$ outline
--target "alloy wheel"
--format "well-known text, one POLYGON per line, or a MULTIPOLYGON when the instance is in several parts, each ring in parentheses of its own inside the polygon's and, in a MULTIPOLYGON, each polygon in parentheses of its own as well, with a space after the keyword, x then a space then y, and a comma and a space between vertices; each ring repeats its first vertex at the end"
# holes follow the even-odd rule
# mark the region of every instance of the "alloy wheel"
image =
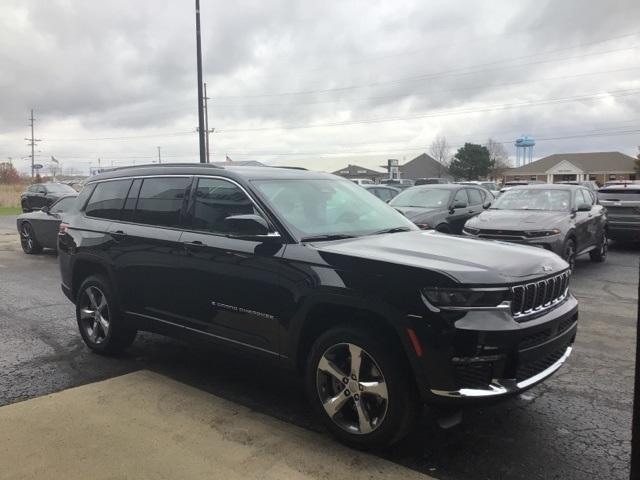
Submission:
POLYGON ((34 243, 32 234, 31 229, 28 224, 22 226, 20 234, 21 236, 21 241, 24 248, 28 251, 32 251, 34 243))
POLYGON ((104 293, 97 286, 89 286, 84 291, 81 298, 80 310, 80 318, 82 327, 88 339, 95 344, 99 344, 105 341, 109 333, 110 325, 109 307, 104 293))
POLYGON ((340 343, 328 348, 321 357, 317 367, 316 380, 318 396, 326 413, 336 425, 348 432, 354 434, 368 434, 376 430, 383 422, 387 413, 389 397, 386 381, 382 372, 375 360, 371 355, 359 346, 349 343, 340 343))

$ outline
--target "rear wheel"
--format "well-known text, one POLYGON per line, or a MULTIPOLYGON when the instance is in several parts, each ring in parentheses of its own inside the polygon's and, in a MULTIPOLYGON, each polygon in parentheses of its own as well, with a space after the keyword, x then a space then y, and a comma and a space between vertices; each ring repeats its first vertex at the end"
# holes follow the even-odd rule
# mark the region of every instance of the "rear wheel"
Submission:
POLYGON ((566 262, 570 264, 570 270, 573 271, 575 267, 576 259, 576 245, 575 241, 571 238, 566 241, 565 245, 563 257, 566 262))
POLYGON ((112 354, 126 349, 134 341, 137 331, 125 324, 124 320, 108 280, 99 274, 87 278, 79 288, 76 301, 76 313, 78 326, 82 337, 86 345, 95 352, 105 354, 112 354))
POLYGON ((370 449, 389 446, 403 438, 413 425, 420 409, 420 404, 415 386, 409 375, 410 369, 389 347, 388 342, 383 343, 370 333, 363 330, 350 327, 337 327, 326 332, 317 339, 312 348, 308 362, 306 376, 307 390, 313 409, 333 435, 344 443, 353 447, 370 449))
POLYGON ((20 230, 20 234, 21 246, 23 250, 26 254, 37 254, 42 251, 42 247, 37 240, 34 229, 30 223, 24 222, 21 226, 20 230))
POLYGON ((604 231, 601 237, 598 245, 595 249, 590 252, 590 258, 592 262, 598 262, 596 263, 605 262, 608 250, 608 239, 606 231, 604 231))
POLYGON ((441 224, 437 226, 436 227, 436 231, 443 233, 450 234, 451 232, 451 231, 450 227, 446 224, 441 224))

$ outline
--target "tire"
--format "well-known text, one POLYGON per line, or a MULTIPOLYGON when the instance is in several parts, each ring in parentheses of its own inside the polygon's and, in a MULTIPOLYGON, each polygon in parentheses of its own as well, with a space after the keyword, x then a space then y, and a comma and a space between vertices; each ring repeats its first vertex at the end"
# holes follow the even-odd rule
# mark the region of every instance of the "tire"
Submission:
POLYGON ((344 444, 358 449, 375 449, 388 447, 402 439, 414 426, 421 407, 415 383, 410 376, 411 368, 393 349, 389 348, 389 342, 363 329, 345 326, 331 329, 321 335, 314 343, 308 358, 305 378, 307 393, 313 410, 331 433, 344 444), (358 353, 361 360, 361 367, 351 372, 351 358, 358 353))
POLYGON ((575 269, 576 257, 576 244, 574 238, 569 238, 565 243, 563 251, 563 259, 569 263, 571 272, 575 269))
POLYGON ((436 226, 435 230, 442 233, 449 234, 451 233, 451 231, 450 227, 446 224, 441 224, 437 226, 436 226))
POLYGON ((608 232, 604 231, 596 248, 590 252, 590 260, 593 262, 598 263, 605 262, 608 250, 608 240, 607 233, 608 232))
POLYGON ((121 352, 131 345, 136 336, 137 331, 126 324, 108 279, 101 275, 95 275, 87 278, 83 281, 76 296, 76 314, 78 326, 81 335, 86 345, 92 350, 98 353, 107 355, 121 352))
POLYGON ((20 236, 21 246, 25 254, 37 254, 42 252, 43 247, 39 243, 36 237, 35 232, 32 225, 28 222, 22 222, 20 229, 20 236))

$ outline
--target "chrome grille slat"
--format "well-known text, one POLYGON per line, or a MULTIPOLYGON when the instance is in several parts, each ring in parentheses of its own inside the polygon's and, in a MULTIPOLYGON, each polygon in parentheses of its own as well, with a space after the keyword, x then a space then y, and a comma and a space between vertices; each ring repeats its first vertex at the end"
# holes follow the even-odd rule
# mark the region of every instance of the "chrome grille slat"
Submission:
POLYGON ((562 301, 566 297, 569 281, 570 273, 567 271, 549 278, 534 282, 511 287, 512 301, 512 312, 515 318, 524 317, 552 307, 562 301))

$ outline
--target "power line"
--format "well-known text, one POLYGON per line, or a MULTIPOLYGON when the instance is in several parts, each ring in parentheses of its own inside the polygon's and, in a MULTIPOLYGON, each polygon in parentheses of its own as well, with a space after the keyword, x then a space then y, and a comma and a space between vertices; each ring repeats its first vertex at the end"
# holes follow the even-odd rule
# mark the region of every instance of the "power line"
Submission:
MULTIPOLYGON (((628 50, 636 49, 639 45, 635 45, 616 49, 587 53, 565 57, 552 59, 546 59, 512 65, 503 66, 485 69, 477 69, 476 68, 525 59, 541 55, 541 53, 484 63, 437 72, 426 73, 408 77, 403 77, 391 80, 375 82, 323 89, 306 90, 298 91, 244 95, 234 95, 211 97, 217 100, 223 99, 240 98, 250 98, 273 97, 330 93, 365 88, 384 86, 400 83, 452 76, 468 75, 478 73, 484 73, 488 71, 502 70, 506 68, 516 68, 520 67, 568 60, 590 56, 608 54, 628 50), (476 69, 468 71, 470 69, 476 69)), ((566 50, 566 48, 557 50, 557 51, 566 50)))
MULTIPOLYGON (((431 95, 443 93, 450 93, 462 91, 468 91, 481 90, 489 88, 545 82, 546 81, 561 80, 591 76, 638 70, 640 67, 631 67, 627 68, 609 70, 594 72, 587 72, 578 74, 549 77, 539 79, 518 81, 493 84, 477 85, 470 87, 465 87, 449 89, 433 90, 428 90, 420 91, 419 95, 431 95)), ((336 100, 324 100, 304 102, 297 101, 294 103, 267 103, 253 104, 231 103, 216 103, 216 107, 274 107, 310 105, 339 103, 345 101, 344 99, 338 99, 336 100)), ((393 98, 404 98, 410 95, 415 97, 418 92, 409 92, 402 94, 360 97, 361 100, 381 100, 393 98)))
POLYGON ((218 129, 218 132, 224 133, 248 132, 282 130, 303 129, 326 127, 345 126, 410 120, 471 113, 476 113, 520 107, 528 107, 579 101, 592 101, 604 98, 629 96, 640 93, 640 88, 632 89, 567 97, 562 97, 536 101, 494 105, 472 109, 466 109, 445 111, 414 115, 377 118, 350 121, 326 123, 299 125, 291 125, 275 127, 261 127, 237 129, 218 129))

